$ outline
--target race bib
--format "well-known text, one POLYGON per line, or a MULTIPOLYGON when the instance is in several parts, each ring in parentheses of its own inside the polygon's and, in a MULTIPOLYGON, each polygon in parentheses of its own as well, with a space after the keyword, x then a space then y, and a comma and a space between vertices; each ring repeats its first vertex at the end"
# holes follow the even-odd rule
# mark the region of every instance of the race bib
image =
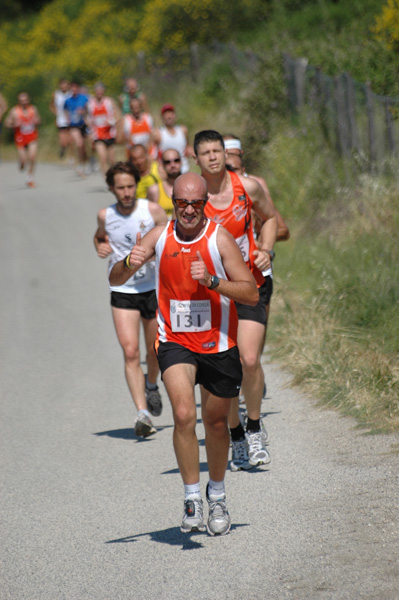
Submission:
POLYGON ((247 234, 245 234, 239 238, 235 239, 241 251, 244 261, 248 262, 249 260, 249 240, 247 234))
POLYGON ((106 115, 96 115, 93 120, 95 125, 98 127, 102 127, 107 126, 108 123, 106 115))
POLYGON ((22 124, 20 127, 20 132, 25 135, 31 134, 34 130, 34 125, 29 123, 30 124, 22 124))
POLYGON ((180 301, 170 299, 170 313, 171 327, 173 332, 196 332, 209 331, 211 328, 211 311, 210 300, 194 300, 180 301))

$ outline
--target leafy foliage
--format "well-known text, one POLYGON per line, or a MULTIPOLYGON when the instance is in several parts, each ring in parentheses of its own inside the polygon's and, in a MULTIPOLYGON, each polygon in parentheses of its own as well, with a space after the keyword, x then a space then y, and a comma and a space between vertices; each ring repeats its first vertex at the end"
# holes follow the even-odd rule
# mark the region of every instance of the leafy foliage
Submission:
POLYGON ((201 44, 208 44, 214 40, 224 41, 230 39, 238 29, 247 29, 253 26, 254 21, 258 24, 264 20, 267 14, 267 4, 259 0, 243 0, 239 3, 233 3, 226 0, 220 0, 216 2, 212 0, 149 0, 146 5, 139 34, 134 44, 135 51, 160 52, 165 47, 171 50, 177 50, 194 42, 201 44))
POLYGON ((374 31, 378 40, 382 41, 389 50, 398 51, 399 47, 399 0, 387 0, 386 4, 383 8, 381 14, 377 16, 374 31))

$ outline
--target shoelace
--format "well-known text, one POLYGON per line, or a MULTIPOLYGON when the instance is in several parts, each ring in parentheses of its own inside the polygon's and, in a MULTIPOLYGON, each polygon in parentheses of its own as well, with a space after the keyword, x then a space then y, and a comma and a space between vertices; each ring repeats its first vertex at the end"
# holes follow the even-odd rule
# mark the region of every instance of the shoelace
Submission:
POLYGON ((227 507, 225 501, 221 500, 213 501, 208 500, 209 508, 210 515, 212 515, 212 518, 224 517, 227 513, 227 507))
POLYGON ((250 434, 250 438, 251 450, 254 451, 258 451, 263 449, 262 436, 261 432, 255 432, 257 433, 250 434))

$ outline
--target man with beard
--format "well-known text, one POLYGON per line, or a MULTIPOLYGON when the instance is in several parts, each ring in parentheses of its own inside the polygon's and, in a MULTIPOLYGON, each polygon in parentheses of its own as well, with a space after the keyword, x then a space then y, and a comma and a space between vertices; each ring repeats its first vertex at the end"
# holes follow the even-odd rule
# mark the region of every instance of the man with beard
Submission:
MULTIPOLYGON (((154 347, 157 328, 156 312, 157 306, 155 287, 155 263, 149 263, 137 272, 127 266, 128 278, 120 286, 110 286, 112 314, 116 332, 124 355, 126 381, 138 413, 135 425, 135 434, 140 437, 146 437, 156 432, 149 415, 159 416, 163 408, 157 384, 159 369, 154 347), (140 322, 143 326, 147 355, 147 375, 145 379, 140 360, 140 322)), ((118 162, 106 172, 106 180, 110 190, 116 198, 116 203, 98 212, 98 227, 94 237, 95 247, 100 258, 110 257, 109 270, 118 261, 129 252, 141 235, 158 225, 166 225, 167 217, 164 211, 158 204, 136 197, 136 189, 140 176, 136 169, 131 163, 118 162)))
POLYGON ((172 196, 174 183, 181 173, 181 168, 182 160, 179 152, 173 149, 169 149, 164 152, 162 156, 162 165, 165 173, 165 177, 162 177, 159 183, 159 203, 166 212, 171 219, 173 215, 173 207, 172 196))

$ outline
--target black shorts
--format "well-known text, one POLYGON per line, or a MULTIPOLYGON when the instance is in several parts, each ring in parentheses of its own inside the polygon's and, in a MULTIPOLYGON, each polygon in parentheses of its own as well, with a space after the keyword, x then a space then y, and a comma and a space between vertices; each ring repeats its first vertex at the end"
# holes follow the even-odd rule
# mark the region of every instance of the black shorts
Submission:
POLYGON ((154 289, 149 291, 141 293, 128 293, 111 291, 111 306, 121 309, 135 310, 139 311, 142 318, 147 319, 153 319, 156 317, 157 303, 156 293, 154 289))
POLYGON ((69 124, 68 126, 57 126, 57 129, 60 130, 69 130, 70 128, 69 124))
POLYGON ((182 345, 170 342, 159 343, 157 350, 157 356, 161 374, 168 368, 176 364, 191 364, 197 366, 196 380, 196 384, 200 384, 208 391, 218 397, 225 398, 234 398, 238 396, 242 380, 242 368, 238 350, 236 346, 224 352, 206 354, 193 352, 182 345))
POLYGON ((109 139, 98 139, 94 140, 94 143, 101 143, 105 144, 106 147, 110 147, 115 144, 116 141, 115 138, 111 138, 109 139))
POLYGON ((271 276, 266 276, 265 281, 259 289, 259 300, 256 306, 251 306, 243 304, 235 303, 239 320, 249 320, 263 324, 261 325, 266 325, 267 319, 266 306, 269 304, 273 289, 273 280, 271 276))
POLYGON ((82 125, 70 125, 69 129, 79 129, 83 137, 85 137, 88 133, 88 129, 86 124, 82 125))

